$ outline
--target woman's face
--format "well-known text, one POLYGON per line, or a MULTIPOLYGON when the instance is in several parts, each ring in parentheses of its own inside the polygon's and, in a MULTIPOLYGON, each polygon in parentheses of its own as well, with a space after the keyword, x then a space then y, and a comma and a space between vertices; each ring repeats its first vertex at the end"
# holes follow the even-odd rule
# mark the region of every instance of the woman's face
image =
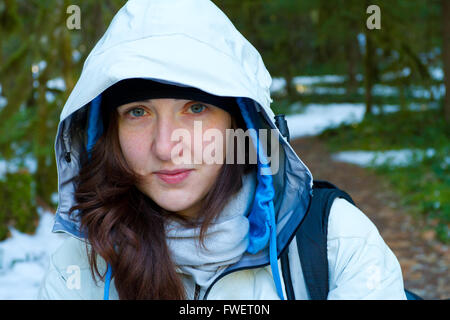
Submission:
POLYGON ((131 169, 143 178, 137 187, 157 204, 164 209, 175 212, 186 217, 196 217, 200 208, 202 201, 215 182, 224 161, 214 163, 202 161, 203 157, 202 152, 212 142, 203 138, 203 131, 213 128, 221 132, 223 138, 222 153, 225 159, 226 129, 231 128, 231 117, 229 113, 212 105, 196 101, 177 99, 151 99, 143 101, 129 103, 118 107, 118 128, 120 145, 124 156, 131 169), (175 129, 181 129, 188 134, 189 139, 172 138, 175 129), (170 171, 182 169, 186 171, 177 174, 160 172, 165 170, 170 171), (184 161, 180 164, 181 157, 188 157, 184 161), (194 122, 196 129, 194 135, 194 122))

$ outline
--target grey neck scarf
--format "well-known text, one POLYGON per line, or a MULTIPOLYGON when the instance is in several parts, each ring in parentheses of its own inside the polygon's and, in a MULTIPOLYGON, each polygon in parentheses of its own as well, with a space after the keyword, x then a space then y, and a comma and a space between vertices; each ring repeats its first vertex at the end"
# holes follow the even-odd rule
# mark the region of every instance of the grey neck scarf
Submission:
POLYGON ((168 245, 178 272, 182 275, 185 285, 192 286, 196 284, 202 287, 209 286, 214 280, 228 266, 238 261, 246 250, 248 245, 248 241, 249 223, 247 217, 251 209, 256 188, 256 175, 253 171, 243 176, 243 185, 239 192, 232 197, 216 220, 211 224, 207 231, 205 238, 205 245, 206 249, 200 246, 198 241, 199 227, 193 228, 189 228, 182 225, 178 221, 171 220, 167 223, 166 232, 168 245))

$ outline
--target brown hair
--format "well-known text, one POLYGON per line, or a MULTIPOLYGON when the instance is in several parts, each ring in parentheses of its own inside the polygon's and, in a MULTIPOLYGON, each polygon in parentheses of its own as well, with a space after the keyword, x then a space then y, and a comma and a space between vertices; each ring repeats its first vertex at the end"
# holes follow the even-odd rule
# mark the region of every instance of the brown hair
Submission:
MULTIPOLYGON (((90 160, 84 160, 79 174, 76 178, 75 199, 77 203, 69 212, 79 211, 82 231, 87 235, 87 251, 93 279, 97 275, 101 280, 105 280, 105 273, 101 275, 96 258, 100 256, 112 267, 115 286, 120 299, 185 299, 186 297, 183 284, 175 269, 166 241, 165 230, 165 218, 170 215, 182 219, 174 213, 165 210, 136 188, 139 177, 128 167, 121 150, 118 137, 117 112, 110 112, 110 116, 106 117, 104 133, 93 148, 90 160)), ((195 221, 184 221, 187 223, 201 225, 199 239, 202 243, 208 226, 220 213, 229 198, 242 188, 242 176, 255 166, 248 163, 248 149, 246 145, 246 164, 237 164, 236 158, 233 164, 223 164, 216 182, 204 199, 201 210, 201 217, 195 221)), ((246 129, 242 117, 233 118, 233 128, 246 129)), ((235 158, 237 153, 235 148, 235 158)))

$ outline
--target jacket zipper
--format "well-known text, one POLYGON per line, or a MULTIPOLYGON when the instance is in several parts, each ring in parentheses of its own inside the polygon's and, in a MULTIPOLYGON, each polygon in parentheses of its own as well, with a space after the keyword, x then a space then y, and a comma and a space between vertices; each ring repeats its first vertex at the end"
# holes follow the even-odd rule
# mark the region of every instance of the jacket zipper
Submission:
POLYGON ((226 272, 223 273, 215 279, 207 289, 205 292, 205 293, 202 300, 207 300, 207 298, 213 286, 221 279, 226 276, 230 274, 238 271, 254 269, 264 267, 269 265, 269 263, 265 263, 267 264, 258 265, 247 267, 243 267, 239 268, 226 272))
MULTIPOLYGON (((222 273, 222 274, 215 279, 207 289, 203 297, 203 300, 206 300, 212 288, 219 280, 228 275, 234 272, 245 270, 249 270, 252 269, 265 267, 271 264, 270 263, 270 262, 260 265, 245 267, 238 268, 227 272, 222 273)), ((293 233, 284 249, 280 252, 279 256, 277 256, 277 261, 280 259, 283 254, 284 250, 288 249, 289 245, 295 236, 297 231, 297 228, 296 231, 293 233)), ((309 211, 309 206, 308 209, 309 211)))

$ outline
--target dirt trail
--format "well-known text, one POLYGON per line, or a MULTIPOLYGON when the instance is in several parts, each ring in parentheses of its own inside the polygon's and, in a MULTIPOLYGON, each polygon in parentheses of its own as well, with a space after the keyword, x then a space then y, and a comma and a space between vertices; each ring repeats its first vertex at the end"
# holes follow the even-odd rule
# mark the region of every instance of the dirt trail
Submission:
POLYGON ((352 164, 334 161, 326 147, 318 138, 310 137, 293 140, 291 143, 294 149, 312 172, 314 179, 327 180, 349 193, 359 208, 374 222, 385 241, 398 258, 401 265, 406 288, 411 290, 426 299, 450 299, 450 278, 449 274, 450 260, 450 252, 449 248, 436 241, 429 232, 422 232, 421 222, 414 219, 404 209, 399 207, 397 198, 386 183, 379 177, 365 169, 352 164))

